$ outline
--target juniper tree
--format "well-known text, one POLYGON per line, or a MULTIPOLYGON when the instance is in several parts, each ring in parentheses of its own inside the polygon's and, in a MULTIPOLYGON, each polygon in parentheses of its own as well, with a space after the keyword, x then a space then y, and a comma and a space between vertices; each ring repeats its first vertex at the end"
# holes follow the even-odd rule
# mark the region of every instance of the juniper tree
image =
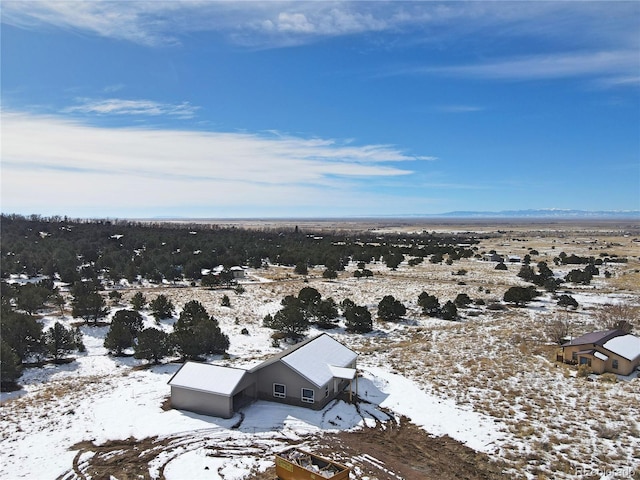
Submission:
POLYGON ((395 299, 392 295, 387 295, 379 302, 378 307, 378 317, 386 321, 396 321, 406 314, 406 308, 400 301, 395 299))
POLYGON ((155 328, 146 328, 139 333, 134 349, 134 357, 138 359, 145 359, 152 362, 157 365, 163 358, 171 354, 173 350, 173 346, 169 335, 165 332, 155 328))
POLYGON ((3 391, 15 388, 16 382, 22 373, 22 368, 20 360, 18 356, 4 340, 0 343, 0 389, 3 391))
POLYGON ((173 317, 175 308, 172 302, 166 296, 161 294, 149 303, 149 305, 152 315, 158 323, 162 319, 173 317))
POLYGON ((50 355, 56 360, 76 349, 76 343, 73 331, 64 327, 60 322, 56 322, 50 329, 45 332, 44 337, 44 342, 50 355))

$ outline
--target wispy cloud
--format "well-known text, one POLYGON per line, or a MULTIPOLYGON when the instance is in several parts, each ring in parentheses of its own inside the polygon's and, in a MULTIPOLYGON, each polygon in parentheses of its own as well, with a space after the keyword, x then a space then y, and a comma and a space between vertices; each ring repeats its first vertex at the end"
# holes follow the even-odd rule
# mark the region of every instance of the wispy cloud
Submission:
POLYGON ((342 1, 303 2, 295 1, 259 2, 199 1, 195 0, 150 2, 95 0, 83 2, 64 0, 4 0, 2 22, 25 28, 40 28, 45 24, 148 45, 177 45, 186 34, 197 31, 214 31, 222 33, 233 42, 253 46, 270 47, 304 43, 320 38, 375 32, 388 32, 394 34, 409 34, 422 39, 469 36, 478 32, 499 37, 509 37, 566 38, 577 44, 595 40, 599 43, 632 43, 637 46, 637 25, 640 9, 635 2, 498 2, 364 2, 342 1))
POLYGON ((154 116, 167 116, 180 118, 184 119, 193 118, 199 107, 194 106, 187 102, 176 104, 171 104, 163 103, 147 100, 129 100, 113 98, 111 99, 98 100, 88 99, 79 99, 80 104, 63 109, 63 113, 99 114, 97 115, 131 115, 154 116))
POLYGON ((60 204, 60 211, 77 203, 98 208, 108 202, 112 210, 137 202, 140 209, 156 208, 160 205, 252 205, 258 209, 270 205, 325 205, 328 209, 361 204, 364 209, 379 201, 370 189, 378 180, 413 174, 412 162, 432 158, 409 155, 390 145, 345 145, 330 139, 311 139, 287 136, 133 128, 99 128, 57 117, 5 112, 3 116, 3 151, 2 184, 3 208, 22 212, 25 205, 40 205, 39 211, 50 211, 50 205, 60 204), (33 141, 33 131, 38 131, 38 142, 33 141))
POLYGON ((470 105, 457 104, 453 105, 441 105, 436 107, 437 111, 445 113, 468 113, 477 112, 485 110, 485 108, 480 106, 474 105, 470 105))
POLYGON ((109 85, 103 88, 104 93, 113 93, 121 90, 125 88, 125 84, 120 83, 118 84, 109 85))
POLYGON ((640 58, 637 51, 605 51, 603 52, 567 53, 529 56, 471 64, 448 66, 431 66, 405 70, 404 73, 430 74, 439 74, 463 77, 470 77, 491 79, 512 80, 547 79, 589 76, 609 78, 633 78, 640 69, 640 58))

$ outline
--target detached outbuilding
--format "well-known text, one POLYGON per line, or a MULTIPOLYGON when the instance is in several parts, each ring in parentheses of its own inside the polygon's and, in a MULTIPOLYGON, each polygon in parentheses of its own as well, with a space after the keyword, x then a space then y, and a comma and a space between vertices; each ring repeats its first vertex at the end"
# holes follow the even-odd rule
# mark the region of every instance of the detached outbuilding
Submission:
POLYGON ((171 387, 171 402, 173 407, 209 415, 230 418, 239 408, 254 400, 259 399, 316 409, 322 409, 349 385, 350 393, 357 388, 356 366, 357 354, 327 334, 322 334, 298 344, 251 369, 247 370, 195 362, 186 362, 168 382, 171 387))

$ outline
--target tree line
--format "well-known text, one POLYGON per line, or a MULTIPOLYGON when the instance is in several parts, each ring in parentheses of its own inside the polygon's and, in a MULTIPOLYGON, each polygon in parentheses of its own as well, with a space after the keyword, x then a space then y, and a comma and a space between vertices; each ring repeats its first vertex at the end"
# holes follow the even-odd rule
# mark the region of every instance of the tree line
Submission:
MULTIPOLYGON (((123 278, 133 282, 142 278, 153 282, 185 280, 197 281, 202 279, 204 271, 222 264, 227 268, 237 265, 245 265, 255 268, 265 267, 269 263, 294 267, 302 274, 311 267, 323 264, 328 272, 342 271, 350 260, 366 263, 382 261, 390 268, 396 268, 407 257, 423 258, 433 255, 440 259, 445 255, 452 260, 471 257, 475 252, 469 246, 479 241, 472 236, 428 233, 412 234, 378 235, 370 232, 348 233, 336 231, 319 234, 292 228, 254 230, 201 224, 151 224, 123 221, 81 221, 55 217, 24 216, 2 214, 0 218, 1 229, 0 250, 3 260, 0 266, 0 277, 7 278, 12 274, 22 274, 32 277, 43 275, 71 284, 77 281, 89 279, 116 282, 123 278)), ((363 277, 371 273, 362 269, 363 277)))

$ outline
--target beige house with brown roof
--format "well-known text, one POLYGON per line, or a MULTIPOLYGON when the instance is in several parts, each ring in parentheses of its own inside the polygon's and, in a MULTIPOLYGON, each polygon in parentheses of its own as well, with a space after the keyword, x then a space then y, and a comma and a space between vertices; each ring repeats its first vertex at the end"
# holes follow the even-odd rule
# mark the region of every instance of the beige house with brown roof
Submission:
POLYGON ((621 330, 609 330, 592 332, 573 339, 562 345, 563 362, 581 365, 588 365, 594 373, 600 374, 607 372, 625 376, 630 374, 640 366, 640 337, 629 334, 621 330))

